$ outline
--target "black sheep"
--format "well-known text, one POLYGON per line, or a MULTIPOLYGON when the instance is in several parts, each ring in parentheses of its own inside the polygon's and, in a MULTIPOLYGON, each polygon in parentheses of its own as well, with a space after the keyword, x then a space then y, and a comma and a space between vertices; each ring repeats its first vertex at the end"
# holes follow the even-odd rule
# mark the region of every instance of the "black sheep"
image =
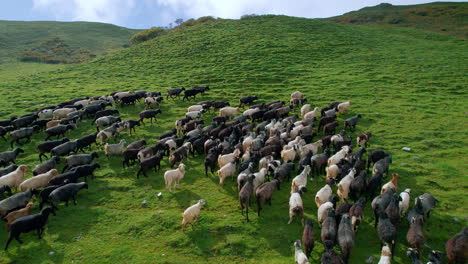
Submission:
POLYGON ((20 148, 16 148, 11 151, 6 151, 0 152, 0 166, 5 166, 9 164, 10 162, 15 163, 16 161, 16 159, 19 153, 24 153, 24 150, 20 148))
POLYGON ((50 203, 51 202, 52 206, 54 209, 58 209, 57 206, 60 202, 65 201, 67 207, 70 199, 72 199, 75 205, 76 205, 76 197, 75 197, 80 190, 84 188, 88 189, 88 184, 85 182, 81 182, 79 183, 69 183, 56 189, 50 193, 49 198, 50 203))
POLYGON ((67 181, 66 179, 64 182, 58 185, 52 185, 44 188, 40 191, 39 196, 41 200, 39 206, 40 209, 42 210, 44 204, 49 203, 50 205, 49 197, 50 193, 56 189, 69 183, 68 179, 67 181))
POLYGON ((13 131, 14 129, 14 127, 12 126, 0 126, 0 136, 6 141, 5 135, 9 132, 13 131))
POLYGON ((178 97, 179 97, 180 93, 183 91, 185 91, 185 88, 183 87, 179 88, 172 88, 167 90, 167 94, 166 99, 170 98, 169 97, 173 98, 173 96, 178 97))
POLYGON ((156 116, 159 112, 160 115, 162 113, 160 109, 157 109, 153 110, 145 110, 139 113, 140 120, 139 121, 144 124, 145 124, 143 120, 149 118, 151 123, 153 122, 153 118, 156 122, 156 116))
POLYGON ((61 124, 57 125, 57 126, 46 129, 45 133, 46 131, 47 136, 45 140, 47 141, 50 137, 56 136, 58 137, 60 136, 64 136, 67 131, 75 128, 76 126, 69 124, 71 125, 59 125, 61 124))
POLYGON ((84 148, 86 148, 89 150, 91 150, 91 145, 94 144, 92 143, 97 144, 96 140, 97 138, 97 134, 98 134, 97 132, 95 133, 81 137, 76 140, 76 152, 80 151, 83 152, 84 152, 84 148))
POLYGON ((248 223, 250 221, 248 215, 248 210, 251 203, 250 201, 253 194, 253 181, 256 177, 253 175, 249 175, 246 182, 242 187, 239 192, 239 201, 241 208, 241 212, 243 216, 244 214, 244 208, 245 206, 246 214, 246 219, 248 223))
POLYGON ((143 138, 142 140, 138 140, 131 143, 127 145, 126 149, 136 149, 144 147, 146 144, 146 142, 143 138))
POLYGON ((93 120, 94 121, 99 118, 102 117, 112 115, 118 115, 119 113, 119 111, 115 109, 104 109, 106 110, 101 110, 95 113, 95 116, 93 120))
POLYGON ((12 194, 11 188, 7 185, 2 185, 4 186, 0 186, 0 197, 2 197, 3 198, 5 193, 7 192, 10 197, 12 194))
POLYGON ((188 101, 189 97, 197 98, 196 97, 196 95, 201 92, 197 89, 187 89, 189 90, 185 90, 184 93, 183 102, 186 98, 188 101))
POLYGON ((49 181, 49 185, 58 185, 63 183, 66 181, 73 183, 77 182, 80 177, 80 174, 76 171, 67 171, 69 172, 62 173, 56 176, 49 181))
POLYGON ((151 169, 154 168, 154 169, 156 173, 156 167, 159 171, 160 167, 160 163, 163 157, 163 153, 159 152, 154 155, 141 161, 140 166, 140 168, 137 174, 137 180, 142 172, 144 176, 147 177, 146 172, 151 169))
POLYGON ((381 246, 386 243, 386 244, 391 245, 391 247, 392 257, 394 254, 394 250, 395 248, 397 231, 395 227, 391 222, 386 213, 384 211, 380 213, 378 223, 378 234, 381 241, 381 246))
POLYGON ((312 221, 311 219, 307 219, 306 222, 306 224, 304 228, 302 239, 302 243, 304 246, 306 256, 309 258, 314 247, 314 234, 312 221))
POLYGON ((352 132, 353 131, 354 131, 358 121, 358 120, 363 117, 359 114, 357 114, 357 115, 347 119, 344 122, 344 128, 345 130, 348 126, 352 132))
POLYGON ((132 129, 135 134, 136 132, 135 126, 136 128, 136 126, 140 126, 141 123, 139 119, 138 121, 136 120, 125 120, 124 122, 125 126, 129 128, 130 134, 131 136, 132 134, 132 129))
POLYGON ((203 94, 207 91, 210 90, 209 86, 193 86, 192 89, 195 90, 199 91, 202 95, 203 94))
POLYGON ((60 138, 62 139, 49 141, 39 143, 37 146, 37 148, 39 152, 39 158, 42 163, 42 156, 46 157, 47 159, 47 155, 45 155, 45 153, 49 153, 52 149, 64 143, 69 142, 69 139, 67 138, 60 138))
POLYGON ((384 158, 385 157, 390 155, 389 153, 379 149, 377 150, 375 150, 369 153, 368 158, 367 170, 369 170, 371 164, 376 162, 379 160, 384 158))
POLYGON ((34 133, 35 132, 39 131, 39 126, 35 125, 35 126, 23 128, 13 131, 10 133, 11 143, 11 147, 13 147, 14 143, 20 144, 20 142, 19 141, 24 138, 28 139, 27 140, 26 142, 30 142, 31 137, 34 133))
POLYGON ((253 101, 258 100, 258 97, 256 96, 247 96, 243 97, 239 99, 240 103, 239 107, 241 107, 243 105, 250 105, 253 101))
POLYGON ((26 127, 32 124, 38 117, 36 114, 31 114, 33 115, 29 115, 22 117, 21 117, 12 121, 13 128, 14 127, 18 129, 19 128, 26 127))
POLYGON ((210 149, 204 160, 205 174, 207 177, 208 175, 208 168, 210 168, 212 174, 214 174, 215 166, 216 168, 218 156, 220 152, 218 147, 215 147, 210 149))
POLYGON ((90 176, 91 176, 93 180, 95 178, 94 173, 95 170, 101 167, 100 166, 98 163, 94 163, 92 164, 87 164, 78 166, 73 168, 72 171, 76 171, 80 178, 83 177, 85 178, 85 181, 87 181, 87 177, 90 176))
POLYGON ((50 151, 51 155, 56 156, 63 156, 68 155, 72 152, 76 153, 77 149, 77 142, 75 141, 69 141, 55 147, 50 151))
POLYGON ((338 126, 339 125, 337 121, 333 121, 333 122, 327 124, 323 126, 323 135, 331 135, 335 134, 335 131, 338 126))

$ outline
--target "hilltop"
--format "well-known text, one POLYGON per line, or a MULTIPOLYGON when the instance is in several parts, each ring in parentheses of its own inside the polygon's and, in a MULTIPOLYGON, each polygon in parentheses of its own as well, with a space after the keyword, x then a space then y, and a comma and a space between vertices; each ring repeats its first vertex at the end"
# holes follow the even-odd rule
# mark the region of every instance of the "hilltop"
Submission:
MULTIPOLYGON (((353 134, 371 131, 373 136, 369 150, 383 149, 392 153, 391 172, 400 173, 399 189, 412 188, 412 198, 428 191, 440 200, 424 227, 426 242, 432 249, 443 250, 446 240, 466 226, 467 201, 464 194, 468 184, 465 174, 468 168, 464 158, 467 152, 466 91, 467 43, 461 39, 413 28, 389 27, 382 31, 380 27, 346 25, 320 19, 309 19, 281 16, 253 16, 239 20, 219 20, 177 30, 140 44, 82 64, 68 66, 60 69, 4 82, 1 91, 0 119, 33 111, 40 107, 77 97, 100 95, 112 92, 133 90, 162 91, 172 87, 199 85, 209 85, 211 90, 194 102, 164 100, 156 124, 138 127, 136 135, 122 134, 127 143, 142 138, 152 145, 160 134, 174 128, 174 120, 184 117, 185 108, 199 100, 226 100, 237 106, 239 96, 258 95, 261 102, 276 100, 288 101, 291 92, 298 90, 304 93, 312 105, 322 107, 333 101, 353 100, 351 113, 338 119, 341 127, 343 119, 359 113, 364 117, 353 134), (411 152, 402 152, 401 147, 411 147, 411 152)), ((96 173, 96 179, 90 181, 89 188, 78 195, 78 206, 61 206, 56 218, 51 216, 42 240, 38 240, 34 234, 21 235, 25 242, 20 246, 15 242, 6 253, 0 252, 0 262, 105 263, 292 263, 294 254, 292 242, 300 237, 303 230, 298 220, 288 225, 289 185, 285 184, 273 197, 271 206, 266 206, 260 218, 251 210, 251 222, 246 223, 240 212, 235 180, 227 179, 225 186, 219 188, 217 175, 204 176, 203 156, 191 157, 187 164, 187 174, 174 194, 166 193, 162 174, 168 167, 164 160, 161 171, 149 173, 149 177, 136 179, 137 167, 121 169, 121 157, 104 158, 102 148, 93 146, 93 151, 99 151, 101 168, 96 173), (205 199, 207 203, 197 224, 184 233, 180 231, 181 212, 198 199, 205 199), (145 199, 148 207, 140 206, 145 199)), ((350 263, 362 263, 370 256, 380 257, 380 245, 368 202, 363 222, 356 236, 356 245, 352 251, 350 263)), ((310 262, 317 263, 323 250, 318 228, 314 195, 324 184, 323 175, 308 182, 309 192, 304 195, 305 216, 314 220, 316 247, 310 262)), ((34 136, 31 144, 25 145, 25 154, 19 157, 17 163, 33 166, 38 163, 35 145, 46 137, 42 133, 34 136)), ((406 220, 402 220, 397 240, 395 263, 407 263, 406 220)), ((144 105, 118 107, 123 119, 137 119, 144 105)), ((89 119, 68 135, 72 139, 96 132, 89 119)), ((0 149, 9 149, 8 142, 0 141, 0 149)), ((208 113, 205 122, 206 126, 216 113, 208 113)), ((0 237, 7 238, 5 230, 0 228, 0 237)))
POLYGON ((331 21, 347 24, 364 25, 395 26, 402 27, 412 27, 467 39, 468 35, 467 25, 468 25, 468 2, 434 2, 434 3, 415 5, 392 5, 387 3, 383 3, 376 6, 363 8, 357 11, 353 11, 339 16, 328 18, 331 21))

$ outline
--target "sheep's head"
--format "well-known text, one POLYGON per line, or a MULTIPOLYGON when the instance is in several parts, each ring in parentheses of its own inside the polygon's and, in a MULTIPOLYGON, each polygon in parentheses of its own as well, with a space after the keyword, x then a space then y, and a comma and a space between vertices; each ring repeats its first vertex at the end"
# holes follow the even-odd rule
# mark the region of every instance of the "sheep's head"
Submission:
POLYGON ((27 202, 29 203, 25 206, 29 209, 32 208, 34 205, 32 202, 27 202))
POLYGON ((204 206, 206 203, 207 202, 203 199, 201 199, 197 202, 202 206, 204 206))
POLYGON ((28 166, 24 165, 20 165, 18 168, 20 171, 25 172, 29 170, 28 166))
POLYGON ((51 175, 54 176, 58 175, 59 173, 57 169, 51 169, 50 172, 51 175))

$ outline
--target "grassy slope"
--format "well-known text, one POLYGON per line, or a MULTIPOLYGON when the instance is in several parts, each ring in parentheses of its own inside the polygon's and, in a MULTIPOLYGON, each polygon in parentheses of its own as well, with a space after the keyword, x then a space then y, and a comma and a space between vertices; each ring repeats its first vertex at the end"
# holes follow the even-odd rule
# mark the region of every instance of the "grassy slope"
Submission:
MULTIPOLYGON (((263 100, 287 99, 291 91, 302 90, 313 105, 323 106, 334 100, 354 100, 352 114, 361 113, 364 117, 356 133, 370 131, 375 135, 370 149, 383 148, 393 153, 391 172, 399 172, 401 177, 400 188, 413 188, 413 197, 429 191, 441 201, 424 228, 428 245, 441 251, 446 240, 466 225, 466 191, 468 183, 464 172, 468 169, 465 161, 467 128, 466 117, 466 44, 463 40, 408 28, 388 28, 342 25, 324 21, 278 16, 264 16, 249 20, 234 21, 229 20, 192 27, 87 63, 17 81, 5 81, 0 97, 5 99, 0 107, 2 118, 34 110, 30 102, 50 104, 76 96, 103 94, 111 91, 141 89, 162 91, 169 87, 209 84, 213 89, 202 99, 225 99, 234 104, 240 95, 257 94, 263 100), (408 153, 400 150, 404 146, 412 147, 412 152, 408 153), (453 216, 460 218, 461 222, 452 221, 453 216)), ((51 217, 44 239, 40 241, 32 234, 22 235, 26 242, 20 247, 14 241, 8 253, 0 253, 0 262, 42 263, 107 263, 111 262, 144 263, 291 263, 293 259, 293 241, 301 237, 302 229, 298 220, 287 226, 288 196, 287 184, 273 197, 273 207, 267 207, 263 216, 259 218, 252 213, 250 224, 245 222, 239 211, 235 184, 228 180, 226 186, 217 191, 217 176, 204 177, 200 157, 190 159, 186 176, 175 195, 164 191, 162 175, 167 165, 159 172, 139 180, 135 180, 136 168, 121 170, 119 158, 114 157, 108 162, 105 157, 98 160, 103 166, 88 189, 79 195, 78 206, 61 209, 56 217, 51 217), (200 198, 208 200, 198 224, 184 233, 179 231, 180 212, 200 198), (140 202, 148 199, 148 208, 140 208, 140 202), (155 196, 161 190, 164 194, 161 201, 155 196)), ((143 137, 152 143, 157 135, 173 127, 173 120, 182 117, 188 103, 165 101, 161 108, 163 112, 158 124, 139 129, 139 135, 130 137, 126 132, 123 137, 129 141, 143 137)), ((376 230, 372 226, 371 212, 368 208, 364 223, 358 232, 350 263, 362 263, 369 255, 380 256, 376 230)), ((322 179, 315 179, 304 198, 306 216, 316 219, 315 192, 324 184, 322 179)), ((408 224, 404 222, 399 233, 395 263, 407 263, 405 237, 408 224)), ((19 162, 33 165, 38 163, 33 144, 28 144, 26 154, 19 157, 19 162)), ((121 108, 123 119, 135 118, 143 106, 121 108)), ((78 131, 74 131, 68 136, 75 138, 84 133, 91 133, 93 129, 86 120, 78 131)), ((317 263, 323 248, 318 242, 310 263, 317 263)), ((44 138, 42 133, 34 137, 35 143, 44 138)), ((1 150, 7 149, 6 144, 0 141, 1 150)), ((315 224, 316 239, 321 234, 315 224)), ((1 229, 0 238, 8 235, 1 229)))
POLYGON ((34 46, 45 40, 59 37, 64 40, 72 47, 88 49, 93 53, 97 55, 102 55, 111 50, 116 49, 120 49, 124 45, 129 43, 129 38, 140 30, 125 28, 109 24, 85 22, 63 22, 41 21, 28 22, 16 21, 0 21, 0 62, 16 60, 21 50, 34 46))
POLYGON ((468 19, 467 15, 468 11, 468 3, 442 2, 436 2, 427 4, 402 6, 390 6, 386 3, 371 7, 367 7, 357 11, 350 12, 340 16, 329 18, 331 21, 348 24, 363 25, 374 25, 412 27, 467 39, 467 27, 468 19))

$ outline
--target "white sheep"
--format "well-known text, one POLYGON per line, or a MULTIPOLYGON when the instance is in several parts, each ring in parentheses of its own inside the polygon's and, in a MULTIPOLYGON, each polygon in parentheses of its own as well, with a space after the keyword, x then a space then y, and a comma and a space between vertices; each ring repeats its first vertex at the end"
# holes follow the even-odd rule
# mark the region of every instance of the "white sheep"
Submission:
POLYGON ((267 155, 269 156, 266 156, 260 159, 259 164, 259 166, 260 170, 262 168, 268 168, 269 164, 274 160, 274 157, 271 155, 267 155))
POLYGON ((126 142, 123 138, 118 144, 110 144, 106 143, 104 146, 104 151, 106 156, 108 157, 111 155, 115 155, 120 154, 124 151, 126 142))
POLYGON ((352 102, 351 101, 347 101, 347 102, 340 103, 337 107, 339 113, 342 114, 349 110, 351 106, 352 102))
POLYGON ((318 153, 318 149, 321 147, 323 147, 323 143, 322 140, 318 140, 318 141, 301 146, 300 149, 299 153, 301 158, 305 157, 311 150, 314 156, 315 155, 318 153))
POLYGON ((307 177, 309 174, 311 170, 310 166, 308 165, 306 165, 301 173, 295 177, 292 181, 291 188, 291 193, 298 191, 300 186, 306 187, 307 183, 307 177))
POLYGON ((192 119, 197 119, 201 117, 203 113, 203 110, 199 110, 201 111, 193 111, 185 113, 185 117, 190 117, 192 119))
POLYGON ((240 154, 240 150, 239 149, 235 149, 233 153, 231 153, 224 155, 219 155, 218 160, 218 164, 219 168, 221 168, 228 163, 232 162, 239 158, 240 154))
POLYGON ((292 148, 288 149, 283 149, 281 152, 281 157, 285 163, 289 162, 290 161, 294 161, 296 159, 297 151, 296 153, 297 147, 295 144, 292 148))
POLYGON ((170 191, 168 192, 172 192, 171 186, 175 183, 174 189, 175 187, 176 189, 179 185, 180 180, 184 178, 185 172, 185 165, 182 163, 180 163, 177 169, 173 170, 169 170, 164 173, 165 184, 167 189, 170 191))
POLYGON ((201 105, 191 105, 193 106, 189 106, 187 109, 187 112, 198 111, 199 111, 203 110, 203 106, 201 105))
POLYGON ((323 187, 316 193, 315 200, 318 209, 323 203, 328 202, 333 192, 332 191, 331 184, 327 184, 323 187))
POLYGON ((291 99, 303 99, 304 97, 304 96, 301 92, 297 91, 293 92, 291 95, 291 99))
POLYGON ((321 225, 327 216, 327 212, 329 208, 332 208, 332 210, 334 206, 332 202, 328 201, 320 205, 319 209, 318 207, 317 215, 319 227, 321 227, 321 225))
POLYGON ((328 110, 324 112, 324 117, 335 117, 336 115, 336 109, 334 108, 329 110, 328 110))
POLYGON ((228 177, 230 176, 233 177, 236 170, 236 167, 235 162, 232 162, 228 163, 218 170, 217 173, 219 177, 220 181, 219 183, 220 185, 224 184, 224 180, 228 177))
MULTIPOLYGON (((299 217, 302 217, 302 225, 304 224, 303 213, 304 212, 303 205, 302 196, 301 198, 300 192, 293 192, 290 197, 289 204, 289 219, 288 224, 290 224, 292 222, 293 216, 298 214, 299 217)), ((302 185, 301 188, 303 187, 302 185)))
POLYGON ((326 182, 328 182, 332 179, 336 179, 336 178, 341 172, 341 171, 340 167, 335 164, 325 168, 326 174, 326 182))
POLYGON ((53 119, 55 119, 66 118, 68 113, 70 113, 76 110, 75 108, 60 108, 53 111, 53 119))
POLYGON ((291 138, 294 138, 298 136, 301 131, 304 127, 305 126, 301 124, 297 126, 296 126, 291 130, 289 135, 290 135, 291 138))
POLYGON ((261 168, 259 172, 255 173, 254 174, 255 177, 253 181, 254 193, 258 187, 259 186, 265 182, 265 177, 267 173, 267 169, 265 168, 261 168))
POLYGON ((242 161, 245 161, 250 159, 251 157, 251 151, 249 147, 244 153, 241 158, 242 161))
POLYGON ((243 112, 243 116, 250 117, 251 117, 252 114, 257 112, 261 110, 258 108, 254 108, 252 109, 248 109, 243 112))
POLYGON ((244 139, 242 143, 243 150, 244 152, 251 146, 254 139, 253 135, 252 133, 248 133, 250 134, 245 138, 244 139))
POLYGON ((337 135, 333 135, 330 140, 332 144, 337 144, 335 143, 343 142, 344 140, 343 136, 340 134, 335 134, 337 135))
POLYGON ((176 148, 177 150, 177 144, 174 139, 170 139, 166 141, 165 144, 171 152, 175 150, 176 148))
POLYGON ((100 100, 104 100, 111 104, 111 105, 115 105, 115 101, 113 97, 109 95, 105 96, 100 96, 99 98, 100 100))
POLYGON ((304 104, 301 108, 301 118, 304 118, 304 115, 310 111, 311 111, 311 105, 309 104, 304 104))
POLYGON ((344 159, 349 152, 350 151, 350 147, 348 146, 343 146, 341 150, 336 153, 328 159, 327 164, 329 166, 339 163, 342 159, 344 159))
POLYGON ((60 173, 55 169, 52 169, 47 172, 36 176, 35 176, 24 181, 19 185, 19 189, 23 192, 27 191, 31 189, 43 188, 48 186, 49 181, 57 175, 60 173))
POLYGON ((83 99, 85 100, 80 100, 74 103, 75 106, 82 105, 84 107, 91 105, 91 100, 89 99, 83 99))
POLYGON ((53 117, 53 110, 51 109, 45 109, 41 111, 38 114, 39 119, 49 119, 53 117))
POLYGON ((160 102, 157 99, 157 97, 153 97, 149 96, 150 97, 146 97, 144 103, 145 101, 145 108, 150 108, 155 106, 159 106, 160 102))
POLYGON ((289 141, 287 145, 289 147, 294 147, 296 144, 298 148, 299 147, 306 145, 304 144, 306 144, 304 140, 299 136, 296 136, 294 140, 289 141))
POLYGON ((188 224, 193 224, 197 219, 200 214, 201 207, 206 204, 205 200, 201 199, 196 203, 185 210, 182 214, 183 219, 182 222, 182 231, 185 231, 185 226, 188 224))
POLYGON ((298 264, 309 264, 309 263, 308 259, 306 255, 303 251, 301 247, 301 242, 298 240, 296 240, 294 244, 295 248, 295 263, 298 264))
POLYGON ((15 187, 17 188, 24 180, 25 173, 30 169, 25 165, 20 165, 16 170, 9 173, 1 177, 0 178, 0 186, 6 185, 10 187, 15 187))
POLYGON ((390 249, 389 246, 385 245, 382 248, 381 253, 381 257, 378 263, 376 264, 391 264, 392 254, 390 249))
POLYGON ((219 110, 219 116, 223 116, 230 117, 235 115, 240 112, 240 108, 238 107, 224 107, 219 110))
POLYGON ((349 188, 352 181, 353 180, 356 173, 356 169, 352 168, 347 175, 343 178, 341 180, 337 185, 338 189, 337 191, 337 195, 342 199, 344 200, 348 199, 349 195, 349 188))
POLYGON ((401 196, 402 201, 399 202, 399 212, 400 216, 405 216, 409 208, 410 201, 410 197, 411 189, 405 189, 405 191, 400 193, 400 198, 401 196))
POLYGON ((114 98, 119 99, 119 100, 125 97, 131 96, 132 94, 132 93, 128 91, 129 92, 118 92, 114 94, 114 98))
POLYGON ((308 112, 304 114, 304 115, 303 119, 307 119, 311 120, 312 119, 317 118, 318 114, 319 112, 320 114, 320 111, 318 107, 315 107, 314 110, 308 112))

